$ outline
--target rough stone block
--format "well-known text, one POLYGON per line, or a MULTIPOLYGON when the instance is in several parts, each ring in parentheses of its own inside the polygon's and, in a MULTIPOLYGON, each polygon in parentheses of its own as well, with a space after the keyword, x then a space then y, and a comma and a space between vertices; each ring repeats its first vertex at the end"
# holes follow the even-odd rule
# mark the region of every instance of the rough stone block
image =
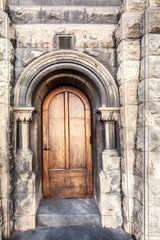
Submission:
POLYGON ((23 173, 25 172, 27 173, 32 171, 32 165, 33 157, 33 153, 29 152, 31 153, 25 154, 22 153, 21 155, 20 153, 16 155, 15 163, 16 167, 16 171, 19 173, 23 173))
POLYGON ((125 150, 122 155, 121 165, 123 173, 124 172, 132 175, 133 173, 134 175, 134 167, 136 159, 136 151, 134 150, 127 150, 127 151, 125 150), (129 161, 129 165, 128 163, 129 161))
POLYGON ((127 103, 128 104, 129 104, 133 105, 138 103, 138 83, 134 82, 132 83, 125 83, 121 85, 120 85, 119 89, 120 93, 120 102, 122 106, 127 103), (124 93, 126 94, 125 101, 124 103, 124 93))
MULTIPOLYGON (((158 0, 150 0, 150 6, 153 7, 160 7, 160 1, 158 0)), ((157 240, 157 239, 156 238, 156 240, 157 240)))
POLYGON ((115 216, 121 216, 121 198, 120 194, 116 193, 117 194, 106 194, 102 193, 101 196, 101 213, 102 215, 115 216))
POLYGON ((142 35, 142 13, 127 12, 123 14, 122 14, 121 18, 116 28, 116 32, 115 34, 117 42, 118 44, 121 40, 126 39, 139 39, 142 35))
POLYGON ((140 65, 140 62, 138 61, 126 61, 122 63, 121 63, 118 69, 117 76, 117 80, 119 85, 120 85, 124 83, 129 83, 133 82, 135 83, 139 82, 140 65))
POLYGON ((20 23, 21 24, 40 23, 42 22, 41 15, 41 6, 36 6, 38 5, 30 7, 28 6, 24 7, 20 6, 10 6, 10 16, 13 23, 16 24, 20 23))
POLYGON ((141 56, 143 57, 147 55, 147 54, 150 55, 160 55, 160 35, 158 34, 147 34, 142 38, 141 43, 141 56))
POLYGON ((160 56, 149 56, 149 76, 147 77, 152 78, 160 78, 160 67, 159 69, 160 61, 160 56))
POLYGON ((144 131, 144 127, 138 127, 137 130, 137 149, 141 151, 144 151, 144 142, 145 136, 144 131))
POLYGON ((160 171, 160 152, 149 152, 149 163, 148 170, 149 168, 148 175, 149 173, 148 177, 151 178, 160 179, 160 173, 159 175, 160 171))
POLYGON ((149 101, 159 102, 160 100, 160 79, 150 79, 149 82, 149 101))
POLYGON ((160 187, 159 189, 160 183, 160 179, 156 179, 156 178, 154 179, 149 179, 149 206, 158 206, 156 207, 160 206, 160 187))
POLYGON ((4 38, 0 38, 0 60, 5 59, 6 56, 5 55, 6 44, 6 40, 4 38))
POLYGON ((18 231, 25 231, 31 229, 35 229, 36 225, 35 221, 36 217, 35 215, 31 216, 28 216, 24 214, 24 216, 16 216, 15 221, 15 230, 18 231))
POLYGON ((62 24, 61 26, 57 25, 46 25, 45 23, 43 28, 39 25, 35 24, 35 25, 22 25, 16 25, 17 39, 17 47, 28 48, 28 47, 35 48, 49 48, 54 49, 52 48, 57 48, 56 42, 56 38, 57 34, 67 34, 74 35, 76 40, 76 48, 102 48, 106 49, 110 48, 114 48, 115 44, 113 34, 115 29, 115 25, 108 25, 106 29, 106 25, 88 25, 88 26, 80 24, 76 25, 76 24, 67 25, 67 26, 62 24), (103 36, 102 37, 101 32, 104 32, 103 36))
POLYGON ((100 191, 103 193, 116 193, 120 192, 120 171, 115 171, 108 173, 109 172, 105 173, 104 171, 101 171, 99 175, 100 185, 100 191))
POLYGON ((148 8, 145 13, 145 22, 144 26, 145 26, 144 32, 147 33, 158 33, 159 35, 160 31, 160 9, 158 8, 148 8))
POLYGON ((144 152, 140 151, 137 151, 136 154, 136 158, 134 170, 135 174, 141 177, 143 176, 144 170, 144 152))
POLYGON ((121 126, 124 127, 130 128, 131 127, 135 127, 137 126, 137 122, 138 106, 136 105, 126 105, 124 109, 124 107, 121 107, 120 112, 121 126))
POLYGON ((143 12, 147 6, 147 0, 136 0, 132 1, 134 0, 130 0, 127 2, 128 6, 128 11, 131 12, 143 12))
POLYGON ((47 52, 42 49, 36 50, 23 48, 21 49, 22 48, 16 50, 16 66, 19 68, 25 67, 31 63, 31 62, 45 53, 47 52))
POLYGON ((149 102, 147 105, 148 109, 147 114, 148 122, 148 126, 152 127, 156 126, 154 127, 159 127, 160 125, 160 110, 159 112, 160 106, 160 102, 149 102))
POLYGON ((116 150, 113 154, 112 156, 112 153, 110 154, 104 151, 102 153, 102 165, 103 171, 110 172, 114 171, 115 170, 119 170, 120 168, 120 158, 117 153, 116 150))
POLYGON ((151 237, 160 235, 160 207, 149 207, 149 233, 151 237))
POLYGON ((137 226, 139 226, 140 229, 142 229, 144 222, 143 223, 144 219, 143 217, 144 213, 143 210, 143 206, 141 202, 140 202, 135 199, 134 200, 134 210, 133 215, 134 213, 133 218, 133 220, 137 226))
POLYGON ((28 172, 29 173, 25 173, 18 175, 17 176, 15 187, 15 192, 20 193, 34 193, 35 191, 35 176, 32 172, 32 175, 28 172))
POLYGON ((154 151, 159 152, 160 150, 160 128, 158 127, 149 127, 148 132, 149 130, 149 151, 154 151))
POLYGON ((143 81, 139 82, 138 87, 138 100, 139 104, 144 103, 145 99, 144 91, 145 89, 145 80, 141 80, 143 81))
POLYGON ((110 216, 106 215, 108 216, 102 216, 102 226, 106 228, 117 228, 122 227, 123 220, 121 216, 110 216))
POLYGON ((18 216, 25 216, 30 215, 28 216, 34 215, 36 214, 35 201, 35 193, 16 193, 15 196, 14 201, 15 199, 15 215, 18 216))
POLYGON ((134 60, 139 60, 140 58, 140 40, 138 39, 133 39, 135 40, 129 39, 125 40, 123 40, 119 43, 117 51, 118 57, 118 62, 119 64, 123 62, 123 61, 134 60))

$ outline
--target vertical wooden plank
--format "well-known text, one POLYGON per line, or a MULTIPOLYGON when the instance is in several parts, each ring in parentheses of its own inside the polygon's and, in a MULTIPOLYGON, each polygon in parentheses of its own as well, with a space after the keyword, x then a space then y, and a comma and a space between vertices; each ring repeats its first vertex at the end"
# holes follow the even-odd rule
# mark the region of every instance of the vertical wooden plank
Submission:
POLYGON ((87 192, 88 196, 92 197, 92 191, 93 193, 92 184, 92 152, 90 140, 91 132, 91 114, 90 110, 86 110, 85 113, 85 119, 86 131, 85 129, 86 133, 86 148, 87 164, 87 192))
MULTIPOLYGON (((44 151, 43 149, 43 189, 44 197, 48 197, 49 195, 49 183, 48 166, 48 151, 44 151)), ((48 110, 43 110, 43 148, 44 150, 44 145, 47 144, 48 146, 48 126, 49 128, 48 123, 48 110)))
POLYGON ((70 166, 72 169, 77 168, 85 168, 86 166, 85 146, 85 122, 84 105, 82 101, 76 94, 70 93, 69 94, 69 103, 70 109, 69 107, 70 123, 70 166))
POLYGON ((64 105, 65 111, 64 109, 65 113, 65 168, 68 169, 70 168, 70 146, 69 148, 70 142, 69 127, 69 96, 67 91, 65 91, 65 98, 64 105))

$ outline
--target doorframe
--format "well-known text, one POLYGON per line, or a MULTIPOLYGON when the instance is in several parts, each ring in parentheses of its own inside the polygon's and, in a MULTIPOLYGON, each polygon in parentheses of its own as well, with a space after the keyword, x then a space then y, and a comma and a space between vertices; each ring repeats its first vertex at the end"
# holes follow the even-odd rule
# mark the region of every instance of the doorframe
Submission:
MULTIPOLYGON (((16 171, 20 179, 29 184, 29 188, 26 189, 25 197, 28 210, 26 214, 26 208, 20 212, 18 206, 24 203, 23 199, 18 199, 19 203, 15 208, 15 218, 16 216, 15 227, 16 230, 26 230, 35 227, 36 212, 39 205, 39 202, 42 197, 42 181, 40 173, 42 169, 39 159, 41 159, 41 151, 42 147, 40 143, 41 135, 39 129, 41 129, 41 108, 44 97, 54 88, 66 84, 76 87, 83 91, 91 102, 92 114, 92 123, 94 134, 97 138, 96 143, 93 148, 95 148, 94 165, 97 165, 95 181, 94 186, 99 187, 98 193, 95 197, 101 213, 102 221, 102 225, 106 227, 106 219, 109 218, 114 222, 112 226, 121 226, 122 221, 116 219, 122 219, 121 206, 118 205, 118 210, 112 211, 112 217, 105 207, 106 202, 112 204, 113 200, 111 195, 103 188, 107 179, 105 174, 106 170, 107 162, 110 162, 114 172, 114 161, 118 162, 120 167, 120 157, 117 150, 112 143, 111 139, 116 138, 115 124, 119 122, 119 95, 117 86, 113 78, 107 69, 99 62, 93 58, 85 54, 74 51, 65 50, 46 54, 33 61, 24 71, 21 75, 16 85, 15 92, 14 112, 15 114, 15 142, 19 142, 15 147, 15 155, 16 171), (21 138, 25 144, 26 135, 28 140, 24 147, 19 143, 21 138), (24 171, 29 172, 29 177, 24 178, 24 171), (20 225, 18 219, 21 219, 21 222, 27 222, 29 223, 20 225), (24 169, 18 169, 21 164, 24 169), (65 76, 66 81, 62 81, 65 76), (69 76, 70 81, 67 80, 69 76)), ((16 180, 15 185, 19 186, 14 198, 23 193, 18 180, 16 180)), ((117 193, 115 198, 121 203, 121 195, 117 193)), ((120 168, 116 171, 120 174, 120 168)), ((120 189, 120 181, 117 185, 120 189)))

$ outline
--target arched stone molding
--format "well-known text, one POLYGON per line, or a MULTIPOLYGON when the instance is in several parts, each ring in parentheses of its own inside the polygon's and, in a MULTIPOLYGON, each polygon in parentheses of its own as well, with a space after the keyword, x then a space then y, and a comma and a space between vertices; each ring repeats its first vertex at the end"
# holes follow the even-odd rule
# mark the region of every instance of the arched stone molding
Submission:
MULTIPOLYGON (((116 227, 121 226, 121 198, 119 190, 112 193, 110 191, 111 187, 106 188, 106 183, 108 180, 108 176, 106 172, 108 162, 109 160, 111 175, 113 170, 119 177, 120 173, 119 163, 120 159, 117 151, 115 142, 116 134, 116 129, 115 125, 118 120, 119 110, 119 98, 117 86, 112 76, 103 65, 93 58, 82 53, 71 51, 58 51, 51 53, 45 54, 30 64, 21 75, 17 83, 15 90, 14 108, 15 116, 15 128, 17 132, 16 136, 19 136, 17 147, 15 156, 16 166, 23 165, 23 171, 17 167, 17 173, 21 182, 16 182, 16 190, 15 199, 18 203, 16 209, 16 219, 15 226, 16 230, 24 230, 35 227, 35 219, 37 207, 42 195, 42 162, 42 147, 41 143, 42 135, 40 129, 42 129, 41 120, 41 108, 43 101, 48 93, 53 89, 60 86, 70 85, 77 88, 85 93, 91 103, 92 111, 92 126, 94 173, 96 197, 101 213, 103 226, 116 227), (113 198, 115 196, 117 208, 110 213, 110 205, 106 206, 106 201, 112 205, 113 198), (30 223, 22 227, 19 225, 23 220, 30 223), (97 113, 101 113, 101 119, 97 117, 97 113), (32 168, 28 168, 25 166, 32 166, 32 168), (24 206, 27 201, 27 207, 24 206), (30 117, 26 119, 26 115, 30 117), (28 211, 31 207, 32 211, 28 211), (115 168, 115 161, 116 163, 116 171, 115 168), (26 214, 26 207, 28 212, 26 214), (28 183, 30 187, 28 189, 28 183)), ((117 189, 119 189, 120 182, 119 180, 117 189)))
POLYGON ((14 103, 16 107, 31 107, 34 93, 35 90, 42 80, 47 74, 52 73, 59 70, 60 71, 65 69, 68 70, 74 70, 87 76, 96 88, 97 92, 98 92, 102 108, 103 107, 118 107, 119 103, 118 90, 115 82, 113 78, 106 68, 103 65, 93 58, 85 54, 74 51, 69 51, 59 51, 51 53, 46 54, 31 63, 24 71, 20 77, 17 83, 15 91, 15 101, 14 103))

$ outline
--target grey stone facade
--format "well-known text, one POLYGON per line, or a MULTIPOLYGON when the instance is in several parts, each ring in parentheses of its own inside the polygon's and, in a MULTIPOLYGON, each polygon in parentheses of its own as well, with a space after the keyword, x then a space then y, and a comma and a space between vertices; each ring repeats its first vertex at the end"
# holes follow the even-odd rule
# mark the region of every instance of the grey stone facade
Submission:
POLYGON ((92 109, 93 159, 94 197, 101 213, 101 222, 104 227, 123 227, 125 231, 135 236, 137 240, 160 240, 160 201, 159 197, 160 161, 160 138, 159 129, 160 110, 159 106, 160 96, 160 0, 124 0, 122 4, 120 0, 89 1, 65 0, 58 1, 28 0, 8 0, 8 6, 4 0, 0 0, 0 106, 1 110, 0 121, 1 133, 0 156, 0 228, 1 232, 0 239, 9 237, 13 230, 24 230, 36 228, 36 215, 40 200, 43 196, 42 185, 42 157, 41 108, 45 95, 54 88, 67 84, 78 88, 84 92, 90 101, 92 109), (70 36, 72 40, 71 49, 63 50, 59 49, 59 36, 70 36))

